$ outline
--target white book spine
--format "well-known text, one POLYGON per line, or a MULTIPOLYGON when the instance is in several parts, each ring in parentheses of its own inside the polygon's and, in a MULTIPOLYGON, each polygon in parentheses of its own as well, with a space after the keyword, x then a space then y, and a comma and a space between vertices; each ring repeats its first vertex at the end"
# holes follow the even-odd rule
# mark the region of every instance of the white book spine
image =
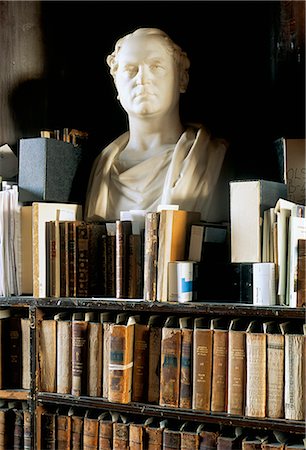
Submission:
POLYGON ((271 306, 276 304, 276 294, 275 285, 276 281, 275 276, 275 263, 253 263, 253 305, 271 306))

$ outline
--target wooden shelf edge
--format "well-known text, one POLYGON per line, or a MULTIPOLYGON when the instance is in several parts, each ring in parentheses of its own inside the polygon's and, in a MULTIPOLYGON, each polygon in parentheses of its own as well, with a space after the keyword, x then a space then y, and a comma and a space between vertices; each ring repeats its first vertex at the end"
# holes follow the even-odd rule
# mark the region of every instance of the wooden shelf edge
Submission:
POLYGON ((30 390, 18 389, 10 389, 12 390, 7 389, 5 390, 0 390, 0 398, 3 399, 12 400, 16 400, 25 401, 29 399, 30 395, 30 390))
POLYGON ((89 397, 85 396, 77 397, 67 394, 63 394, 39 392, 37 395, 38 402, 67 406, 71 406, 87 408, 104 409, 115 411, 119 411, 123 413, 138 414, 149 416, 153 416, 176 419, 178 420, 217 423, 225 425, 249 427, 267 430, 277 430, 290 433, 305 434, 305 425, 303 421, 294 421, 283 419, 259 419, 248 417, 232 416, 225 414, 215 414, 192 410, 172 408, 167 408, 156 405, 152 405, 143 403, 132 403, 128 404, 112 403, 97 397, 89 397))

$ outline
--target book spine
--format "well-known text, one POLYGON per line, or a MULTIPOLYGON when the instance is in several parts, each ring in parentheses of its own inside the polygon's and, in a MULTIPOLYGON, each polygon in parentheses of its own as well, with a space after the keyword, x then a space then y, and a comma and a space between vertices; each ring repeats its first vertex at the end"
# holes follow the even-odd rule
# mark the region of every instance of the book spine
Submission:
POLYGON ((88 297, 88 228, 86 223, 77 225, 77 297, 88 297))
POLYGON ((56 444, 57 450, 70 450, 71 448, 70 442, 71 442, 71 416, 59 415, 57 416, 56 425, 56 444))
POLYGON ((228 331, 218 330, 214 330, 213 339, 213 354, 212 379, 211 412, 225 412, 227 409, 227 370, 228 348, 228 331))
POLYGON ((102 373, 103 371, 102 392, 102 397, 106 399, 108 399, 109 386, 109 368, 110 346, 110 333, 111 323, 107 322, 103 323, 103 351, 102 349, 103 356, 102 373))
POLYGON ((191 408, 192 404, 192 376, 191 372, 192 358, 192 348, 193 344, 192 340, 193 336, 193 330, 189 329, 181 329, 182 336, 181 359, 180 384, 180 395, 179 408, 191 408))
POLYGON ((77 238, 76 223, 77 222, 73 221, 68 223, 68 257, 69 263, 68 261, 69 271, 68 279, 69 289, 69 297, 77 297, 77 238))
POLYGON ((147 450, 160 450, 162 447, 163 435, 163 431, 159 428, 146 427, 144 428, 145 436, 145 441, 147 445, 147 450))
POLYGON ((235 415, 243 415, 244 413, 245 394, 246 372, 246 346, 245 331, 238 331, 230 330, 228 337, 228 352, 229 356, 228 361, 228 404, 227 413, 235 415))
POLYGON ((304 385, 305 382, 303 378, 304 376, 305 378, 303 356, 304 358, 304 346, 305 344, 303 335, 293 334, 285 334, 285 378, 284 401, 284 405, 285 419, 294 420, 305 420, 304 385))
POLYGON ((21 322, 22 344, 22 389, 30 389, 31 380, 30 367, 30 319, 26 318, 21 318, 21 322))
POLYGON ((49 413, 43 413, 41 416, 41 430, 43 430, 44 431, 40 434, 41 438, 41 449, 56 450, 56 419, 55 414, 49 413))
POLYGON ((305 306, 306 302, 306 239, 298 239, 297 258, 298 258, 297 267, 297 307, 301 307, 305 306))
POLYGON ((71 435, 72 433, 71 442, 71 450, 82 450, 83 448, 83 418, 78 416, 72 416, 71 419, 71 435))
POLYGON ((132 401, 139 402, 145 402, 147 397, 147 393, 148 385, 147 387, 148 375, 147 371, 148 367, 148 355, 149 333, 149 326, 141 324, 136 324, 135 327, 134 343, 133 372, 133 382, 132 397, 132 401))
POLYGON ((206 431, 201 431, 199 434, 199 449, 202 450, 210 450, 217 449, 217 441, 219 434, 219 432, 209 431, 204 430, 206 431))
POLYGON ((71 325, 71 321, 58 321, 57 324, 57 393, 67 394, 71 393, 71 389, 72 375, 71 371, 72 357, 71 345, 72 339, 71 325))
POLYGON ((115 422, 113 425, 113 450, 129 450, 129 428, 128 424, 118 423, 115 422))
POLYGON ((40 387, 41 391, 50 392, 56 392, 56 340, 57 342, 56 334, 56 330, 57 324, 55 320, 42 320, 41 324, 40 337, 40 352, 39 356, 40 366, 40 387))
POLYGON ((22 340, 21 323, 21 319, 17 317, 10 317, 9 322, 10 326, 9 333, 9 340, 8 344, 9 350, 9 372, 10 374, 8 378, 8 387, 13 388, 20 388, 22 384, 22 340))
POLYGON ((31 450, 32 448, 32 435, 31 412, 28 410, 24 410, 26 411, 23 411, 24 420, 23 422, 24 426, 23 430, 24 436, 24 450, 31 450))
POLYGON ((149 334, 149 359, 148 366, 149 364, 148 373, 148 402, 153 403, 159 403, 160 379, 160 370, 161 348, 161 339, 162 331, 161 327, 151 326, 149 334))
POLYGON ((129 236, 131 233, 131 221, 125 221, 117 220, 116 223, 116 298, 127 298, 128 294, 128 288, 129 272, 128 268, 129 256, 129 236))
POLYGON ((101 392, 102 375, 102 323, 89 322, 88 327, 88 372, 87 391, 89 396, 101 397, 102 390, 101 392))
POLYGON ((195 432, 186 432, 182 431, 181 434, 181 445, 180 449, 183 450, 188 450, 192 449, 195 450, 199 450, 199 435, 195 432))
POLYGON ((129 266, 128 289, 128 298, 142 298, 141 287, 142 283, 141 282, 141 276, 142 278, 141 269, 141 248, 140 235, 132 234, 129 237, 129 266))
POLYGON ((160 395, 159 404, 162 406, 168 406, 179 407, 179 392, 180 372, 181 338, 181 330, 173 328, 164 328, 162 330, 161 353, 160 387, 160 395))
POLYGON ((113 448, 113 426, 112 422, 108 421, 100 420, 99 431, 99 450, 112 450, 113 448))
POLYGON ((116 235, 107 235, 106 242, 106 246, 107 270, 106 274, 107 280, 107 295, 110 297, 116 297, 116 235))
POLYGON ((253 417, 265 417, 266 409, 266 335, 263 333, 246 333, 246 340, 247 362, 246 396, 246 404, 245 415, 253 417))
POLYGON ((99 428, 99 423, 97 419, 93 419, 85 417, 84 420, 83 444, 83 450, 91 450, 96 449, 98 448, 99 428))
POLYGON ((193 409, 209 411, 210 410, 211 390, 212 362, 212 330, 194 329, 194 341, 193 364, 194 369, 193 376, 193 409))
POLYGON ((60 243, 59 247, 60 251, 60 296, 65 298, 66 294, 66 275, 67 271, 66 267, 66 256, 67 252, 66 247, 66 234, 65 230, 66 226, 66 221, 59 223, 59 229, 60 243))
POLYGON ((129 426, 129 450, 143 450, 145 449, 144 444, 144 433, 143 426, 139 424, 132 424, 132 422, 129 426))
POLYGON ((15 421, 14 425, 13 444, 13 449, 16 450, 23 450, 24 446, 23 441, 23 420, 24 420, 23 416, 23 412, 19 410, 15 410, 15 421))
POLYGON ((72 321, 72 387, 71 391, 72 395, 79 396, 86 393, 86 384, 87 378, 86 374, 87 350, 87 334, 88 322, 82 321, 72 321))
POLYGON ((163 435, 163 450, 180 450, 181 446, 180 432, 172 430, 166 429, 165 428, 163 435))
POLYGON ((159 216, 159 212, 146 213, 145 224, 144 256, 144 300, 149 301, 156 301, 157 297, 157 268, 158 246, 158 238, 159 216))
POLYGON ((267 417, 274 418, 284 418, 284 410, 283 406, 284 402, 284 395, 283 397, 284 389, 284 336, 280 334, 267 334, 267 406, 267 417))

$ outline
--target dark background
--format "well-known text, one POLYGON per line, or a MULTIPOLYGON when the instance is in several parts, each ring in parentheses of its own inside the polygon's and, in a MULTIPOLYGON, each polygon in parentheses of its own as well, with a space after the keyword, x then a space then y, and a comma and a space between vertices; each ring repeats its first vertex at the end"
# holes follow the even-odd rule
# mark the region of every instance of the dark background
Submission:
POLYGON ((106 57, 112 50, 117 39, 139 27, 158 27, 168 33, 170 37, 186 51, 191 61, 189 87, 181 102, 181 116, 185 122, 200 122, 209 127, 212 133, 228 139, 239 177, 277 178, 271 144, 278 136, 305 138, 305 45, 300 33, 305 20, 299 16, 304 2, 196 1, 98 1, 84 1, 53 2, 43 1, 41 5, 43 38, 45 59, 45 73, 43 79, 28 81, 18 86, 12 94, 11 105, 23 137, 38 135, 40 129, 59 129, 66 127, 89 131, 90 136, 88 152, 89 166, 97 153, 107 144, 127 128, 126 117, 117 100, 112 79, 105 61, 106 57))

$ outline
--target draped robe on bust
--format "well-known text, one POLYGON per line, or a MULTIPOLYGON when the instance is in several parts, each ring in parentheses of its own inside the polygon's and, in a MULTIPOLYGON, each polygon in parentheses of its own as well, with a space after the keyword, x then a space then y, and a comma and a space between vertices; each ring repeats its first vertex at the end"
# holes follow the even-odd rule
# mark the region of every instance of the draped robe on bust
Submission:
POLYGON ((157 150, 155 155, 144 161, 136 162, 133 167, 125 169, 118 157, 129 141, 129 132, 124 133, 104 149, 94 162, 89 181, 86 199, 85 218, 89 220, 114 220, 120 218, 120 211, 125 211, 133 209, 151 211, 156 211, 158 204, 178 204, 181 209, 200 211, 202 220, 214 220, 216 216, 211 212, 219 206, 212 203, 219 178, 227 147, 227 143, 220 139, 212 139, 204 127, 189 126, 182 134, 176 145, 165 146, 157 150))

